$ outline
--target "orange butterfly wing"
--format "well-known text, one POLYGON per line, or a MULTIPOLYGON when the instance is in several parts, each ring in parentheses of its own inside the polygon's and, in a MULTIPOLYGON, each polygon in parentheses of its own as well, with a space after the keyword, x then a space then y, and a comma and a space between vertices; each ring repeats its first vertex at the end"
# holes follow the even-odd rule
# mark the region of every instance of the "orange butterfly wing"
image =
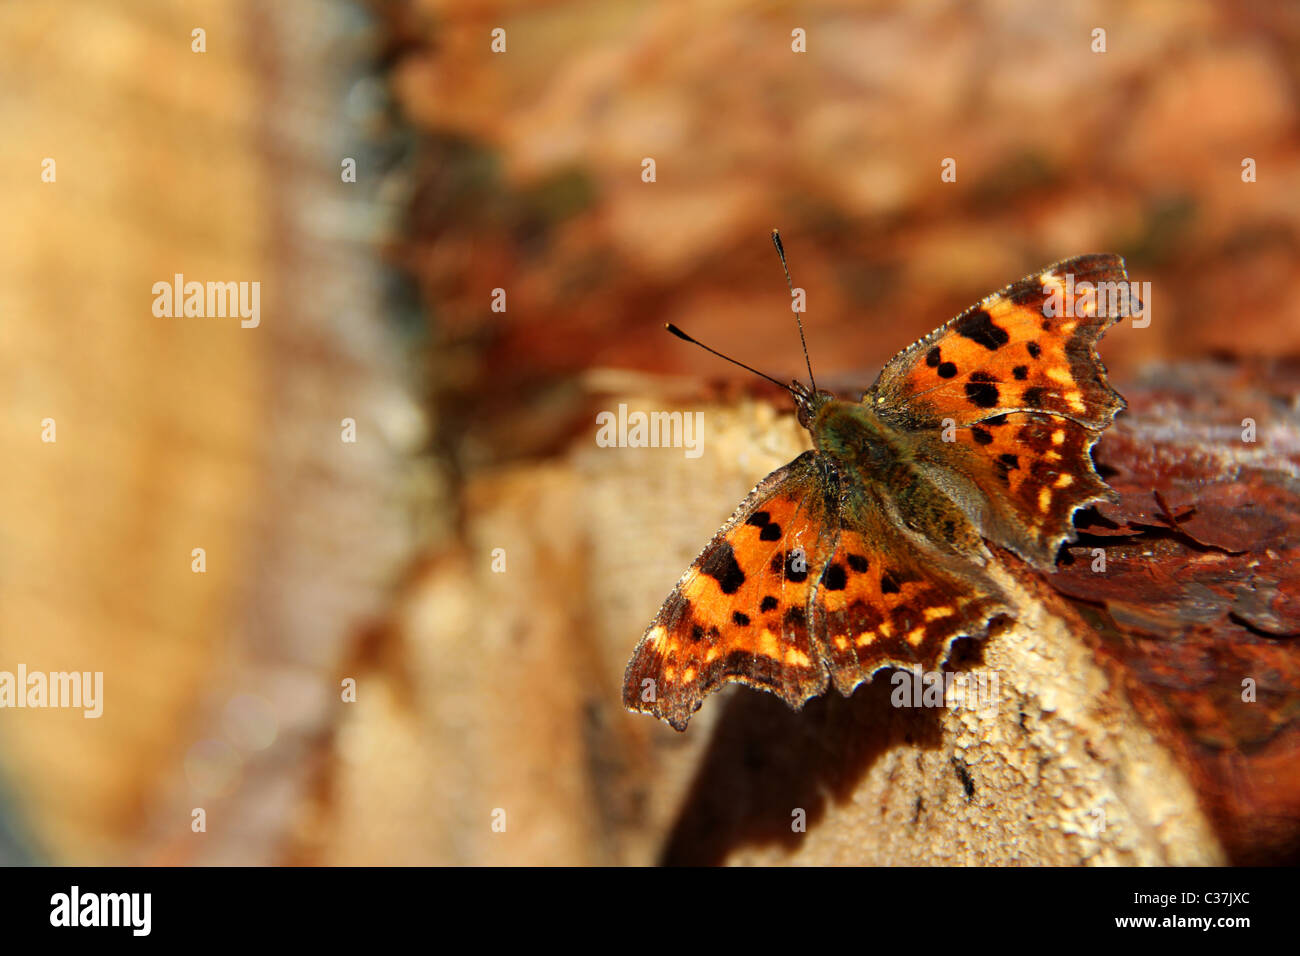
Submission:
POLYGON ((1071 517, 1077 509, 1112 495, 1095 471, 1090 454, 1102 431, 1126 403, 1110 386, 1094 346, 1107 328, 1142 308, 1131 293, 1122 258, 1112 255, 1090 255, 1062 261, 995 293, 894 357, 864 398, 884 420, 904 431, 930 434, 921 456, 935 473, 953 475, 979 493, 981 507, 970 511, 983 536, 1008 546, 1041 568, 1051 569, 1060 542, 1072 537, 1071 517))
POLYGON ((984 506, 978 518, 979 530, 987 538, 1006 545, 1043 570, 1054 570, 1056 554, 1062 542, 1074 538, 1072 516, 1076 510, 1102 500, 1114 500, 1114 493, 1096 473, 1090 454, 1101 433, 1062 416, 1012 413, 957 431, 940 468, 967 476, 983 491, 984 506))
POLYGON ((647 629, 624 673, 624 706, 662 718, 681 731, 709 693, 728 682, 740 682, 775 693, 796 710, 826 689, 829 677, 845 696, 882 667, 920 664, 931 670, 942 664, 955 637, 982 634, 990 617, 1005 610, 1000 593, 974 566, 901 531, 886 518, 882 506, 869 497, 842 504, 840 489, 851 478, 837 474, 825 459, 810 451, 767 478, 751 493, 687 571, 647 629))
POLYGON ((769 690, 797 709, 809 698, 824 693, 827 682, 826 666, 808 625, 807 606, 817 575, 833 543, 836 526, 835 491, 815 454, 809 451, 769 476, 755 488, 685 573, 645 632, 625 671, 623 697, 626 708, 655 715, 681 731, 707 694, 729 681, 739 682, 769 690))
POLYGON ((883 521, 880 511, 858 509, 855 518, 859 527, 841 529, 834 554, 820 578, 813 605, 814 632, 823 643, 834 687, 846 696, 881 668, 919 666, 928 671, 937 670, 946 659, 953 641, 962 636, 981 636, 991 617, 1009 611, 1001 593, 973 564, 945 553, 917 538, 906 539, 902 531, 883 521))
POLYGON ((1131 298, 1117 299, 1120 283, 1129 291, 1123 259, 1114 255, 1089 255, 1061 261, 994 293, 900 353, 887 364, 868 395, 882 417, 907 428, 920 421, 936 424, 949 417, 960 427, 1011 411, 1052 412, 1097 429, 1105 427, 1125 402, 1109 385, 1094 346, 1106 329, 1138 308, 1131 298), (1094 289, 1103 282, 1117 297, 1079 294, 1083 284, 1094 289))

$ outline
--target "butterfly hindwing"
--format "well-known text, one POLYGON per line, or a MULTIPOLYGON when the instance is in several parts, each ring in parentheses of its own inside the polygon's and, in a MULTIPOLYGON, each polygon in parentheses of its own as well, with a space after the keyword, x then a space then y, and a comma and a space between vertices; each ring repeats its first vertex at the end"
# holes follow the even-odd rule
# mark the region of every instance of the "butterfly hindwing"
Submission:
POLYGON ((813 603, 814 632, 825 648, 834 686, 845 696, 880 668, 917 666, 936 671, 946 659, 953 640, 962 635, 979 636, 986 632, 988 619, 1007 610, 1000 591, 975 566, 899 530, 865 494, 842 515, 846 525, 837 536, 837 546, 820 579, 813 603))
POLYGON ((1061 542, 1073 539, 1072 516, 1077 509, 1115 496, 1094 469, 1090 454, 1101 433, 1062 416, 1022 413, 1009 413, 954 432, 954 440, 936 467, 963 474, 982 491, 983 507, 977 521, 984 536, 1004 544, 1043 569, 1050 570, 1061 542))

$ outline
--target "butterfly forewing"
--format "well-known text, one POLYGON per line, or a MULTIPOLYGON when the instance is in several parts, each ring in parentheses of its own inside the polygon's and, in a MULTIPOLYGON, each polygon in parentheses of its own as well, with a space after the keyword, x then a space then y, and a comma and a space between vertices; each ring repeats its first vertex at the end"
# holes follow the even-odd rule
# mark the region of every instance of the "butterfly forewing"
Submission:
POLYGON ((810 631, 807 608, 813 585, 833 546, 836 527, 835 490, 811 451, 773 473, 755 488, 680 580, 645 633, 624 674, 624 706, 666 719, 680 731, 706 695, 731 680, 767 689, 795 707, 826 690, 826 666, 810 631))
POLYGON ((1094 428, 1103 428, 1124 405, 1123 399, 1110 387, 1094 347, 1104 330, 1139 307, 1130 295, 1123 259, 1113 255, 1093 255, 1064 260, 991 295, 890 360, 866 398, 884 419, 901 427, 940 427, 946 419, 960 427, 1013 411, 1045 412, 1064 416, 1094 428), (1091 296, 1080 294, 1079 288, 1095 290, 1091 296))

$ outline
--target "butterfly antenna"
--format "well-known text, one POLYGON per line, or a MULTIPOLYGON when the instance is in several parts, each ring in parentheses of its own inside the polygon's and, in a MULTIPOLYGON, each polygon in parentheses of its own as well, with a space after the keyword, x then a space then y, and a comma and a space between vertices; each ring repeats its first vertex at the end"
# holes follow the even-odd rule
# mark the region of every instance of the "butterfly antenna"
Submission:
MULTIPOLYGON (((783 246, 778 229, 772 229, 772 239, 783 268, 792 299, 794 295, 794 289, 789 271, 783 246)), ((797 310, 795 314, 810 381, 814 395, 817 390, 806 343, 805 335, 800 314, 797 310)))
POLYGON ((763 378, 775 384, 784 389, 793 393, 791 386, 759 371, 739 361, 721 353, 693 338, 671 323, 666 323, 666 330, 681 339, 696 345, 716 356, 763 378))

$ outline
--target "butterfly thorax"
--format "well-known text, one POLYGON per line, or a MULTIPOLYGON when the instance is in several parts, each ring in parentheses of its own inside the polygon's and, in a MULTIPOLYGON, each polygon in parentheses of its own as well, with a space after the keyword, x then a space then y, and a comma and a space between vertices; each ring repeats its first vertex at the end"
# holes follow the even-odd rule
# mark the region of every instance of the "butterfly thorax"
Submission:
MULTIPOLYGON (((981 551, 980 537, 967 510, 951 495, 951 482, 939 480, 922 436, 904 431, 881 419, 870 404, 833 399, 820 405, 809 427, 817 452, 834 463, 844 509, 876 508, 892 513, 901 524, 932 543, 970 556, 981 551)), ((863 514, 851 513, 843 516, 851 522, 863 522, 863 514)))
POLYGON ((907 436, 882 421, 868 405, 841 400, 828 392, 820 390, 814 391, 796 381, 793 386, 799 423, 811 433, 817 452, 830 462, 837 473, 850 479, 855 477, 886 481, 906 477, 912 458, 907 436))
POLYGON ((864 404, 833 399, 821 404, 809 426, 817 451, 829 457, 851 474, 858 474, 874 480, 889 482, 906 477, 913 467, 913 447, 907 436, 882 421, 871 408, 864 404))

